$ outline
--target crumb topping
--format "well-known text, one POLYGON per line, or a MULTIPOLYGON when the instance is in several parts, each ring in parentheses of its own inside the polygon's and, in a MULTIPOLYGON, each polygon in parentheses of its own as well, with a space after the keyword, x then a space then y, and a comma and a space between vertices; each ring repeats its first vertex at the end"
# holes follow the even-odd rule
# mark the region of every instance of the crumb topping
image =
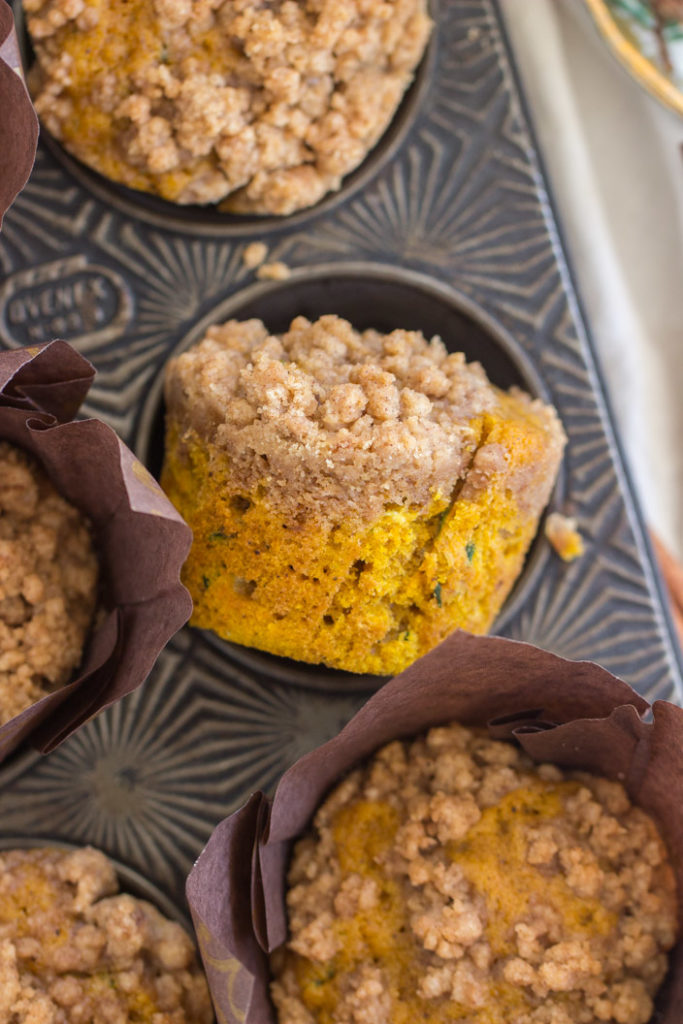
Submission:
POLYGON ((0 1020, 20 1024, 87 1024, 96 1021, 124 1024, 210 1024, 213 1016, 205 978, 196 965, 192 942, 179 924, 165 919, 153 905, 126 894, 119 894, 114 868, 103 854, 91 848, 68 851, 43 848, 0 853, 0 1020))
POLYGON ((545 535, 557 554, 566 562, 570 562, 584 554, 584 543, 575 518, 566 516, 558 512, 553 512, 548 515, 545 525, 545 535))
MULTIPOLYGON (((482 417, 507 397, 491 385, 479 363, 466 363, 463 353, 449 353, 438 336, 427 341, 420 332, 399 330, 383 335, 372 329, 359 333, 344 319, 329 314, 314 322, 298 316, 284 335, 270 335, 261 320, 234 321, 211 327, 201 342, 169 363, 166 379, 167 411, 181 442, 196 437, 229 458, 229 472, 234 490, 248 495, 263 484, 273 505, 295 512, 303 506, 322 512, 343 508, 373 514, 389 503, 427 508, 436 493, 449 497, 467 469, 474 465, 469 487, 474 492, 506 457, 496 445, 483 445, 472 463, 481 438, 482 417)), ((554 409, 516 393, 528 416, 546 427, 553 474, 565 439, 554 409)), ((520 475, 517 489, 523 498, 535 467, 520 475)))
POLYGON ((268 247, 264 241, 255 241, 248 244, 243 251, 242 260, 244 266, 248 269, 255 269, 265 262, 268 254, 268 247))
POLYGON ((272 262, 264 263, 257 268, 256 275, 258 279, 265 280, 271 280, 280 281, 288 279, 291 275, 291 270, 289 266, 281 260, 272 262))
POLYGON ((30 79, 36 108, 48 130, 80 159, 111 179, 179 203, 214 203, 229 197, 225 206, 234 211, 285 214, 317 202, 361 162, 389 124, 425 48, 431 27, 423 0, 144 0, 24 0, 37 61, 30 79))
POLYGON ((85 640, 95 609, 98 568, 89 526, 82 514, 60 496, 37 463, 23 451, 0 440, 0 725, 6 722, 49 692, 66 683, 80 662, 85 640))
POLYGON ((653 1012, 653 997, 664 977, 677 930, 675 882, 664 845, 650 817, 632 804, 621 784, 579 772, 563 772, 550 764, 537 766, 514 745, 490 740, 483 732, 454 725, 433 729, 418 741, 389 743, 366 767, 354 771, 330 795, 315 815, 313 833, 298 842, 291 864, 287 900, 290 934, 286 947, 274 954, 272 994, 281 1024, 414 1024, 414 1020, 475 1024, 647 1024, 653 1012))

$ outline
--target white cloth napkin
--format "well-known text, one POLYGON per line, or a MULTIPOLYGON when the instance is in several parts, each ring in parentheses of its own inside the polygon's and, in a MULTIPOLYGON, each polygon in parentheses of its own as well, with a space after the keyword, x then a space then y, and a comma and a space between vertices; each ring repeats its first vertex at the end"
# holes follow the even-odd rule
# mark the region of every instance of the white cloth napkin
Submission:
POLYGON ((683 148, 683 120, 661 107, 622 69, 603 42, 581 0, 500 0, 553 192, 620 433, 647 521, 683 560, 683 148))

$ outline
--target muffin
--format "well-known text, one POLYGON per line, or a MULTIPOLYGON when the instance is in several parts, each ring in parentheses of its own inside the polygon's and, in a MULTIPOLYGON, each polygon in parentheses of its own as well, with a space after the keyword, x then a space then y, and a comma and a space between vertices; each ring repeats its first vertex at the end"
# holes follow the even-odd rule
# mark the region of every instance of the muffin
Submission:
POLYGON ((277 0, 267 3, 254 0, 24 0, 36 58, 31 84, 37 111, 50 132, 83 162, 116 182, 180 203, 224 203, 230 211, 287 214, 317 202, 361 162, 388 126, 426 46, 431 25, 424 0, 277 0))
POLYGON ((87 634, 92 622, 96 600, 98 567, 89 524, 76 508, 59 495, 37 462, 15 446, 0 440, 0 726, 45 695, 66 683, 80 663, 87 634))
POLYGON ((192 623, 235 642, 280 655, 360 673, 397 673, 459 626, 480 633, 488 630, 518 575, 556 477, 565 438, 554 409, 514 388, 506 393, 491 385, 481 367, 447 351, 440 339, 398 329, 385 336, 371 329, 360 333, 339 317, 325 316, 314 323, 297 317, 283 336, 272 336, 258 319, 211 327, 202 342, 170 362, 166 374, 167 436, 162 486, 192 529, 195 539, 182 575, 195 603, 192 623))
POLYGON ((335 737, 299 759, 282 776, 272 799, 259 792, 217 826, 188 878, 187 893, 216 1011, 227 1024, 347 1024, 457 1021, 474 1024, 679 1024, 683 999, 683 810, 671 796, 683 786, 683 709, 662 700, 651 706, 625 683, 593 663, 568 661, 528 644, 458 632, 376 692, 335 737))
POLYGON ((340 1024, 370 1020, 379 1024, 460 1021, 466 1024, 586 1024, 602 1021, 643 1024, 653 1016, 653 998, 663 981, 677 930, 675 881, 664 844, 651 818, 630 802, 622 784, 582 772, 564 772, 550 764, 537 765, 517 747, 491 739, 484 731, 448 724, 410 742, 395 741, 381 749, 367 765, 349 774, 317 810, 312 833, 297 842, 289 871, 287 901, 290 934, 286 945, 271 957, 275 979, 270 989, 280 1024, 340 1024))
POLYGON ((119 1024, 211 1024, 213 1014, 205 978, 197 965, 193 943, 179 924, 168 920, 151 904, 119 892, 114 866, 103 854, 89 847, 71 851, 47 848, 0 852, 0 1020, 85 1024, 95 1021, 115 1021, 119 1024))
POLYGON ((0 351, 0 761, 29 737, 41 751, 48 752, 98 712, 139 686, 149 675, 161 649, 190 616, 190 599, 178 576, 190 543, 190 531, 154 480, 110 427, 95 419, 75 419, 96 372, 90 363, 63 341, 54 341, 44 346, 0 351))

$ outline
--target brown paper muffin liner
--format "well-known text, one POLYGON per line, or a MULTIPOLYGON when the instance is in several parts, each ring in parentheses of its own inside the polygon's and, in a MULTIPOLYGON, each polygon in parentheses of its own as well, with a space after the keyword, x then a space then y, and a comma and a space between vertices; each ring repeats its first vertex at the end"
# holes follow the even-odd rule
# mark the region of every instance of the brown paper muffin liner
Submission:
POLYGON ((0 227, 5 213, 27 181, 34 163, 38 136, 38 121, 23 80, 21 63, 12 12, 5 0, 0 0, 0 227))
POLYGON ((93 419, 72 421, 96 374, 91 364, 62 340, 41 347, 0 352, 0 438, 18 445, 36 457, 59 492, 91 520, 100 569, 100 585, 97 624, 91 632, 77 676, 68 684, 42 698, 0 728, 0 761, 28 736, 43 753, 53 749, 85 721, 143 683, 166 641, 189 619, 192 601, 179 579, 180 568, 190 548, 191 532, 151 476, 108 425, 93 419))
MULTIPOLYGON (((188 879, 187 893, 220 1024, 274 1024, 276 1018, 268 997, 268 952, 286 940, 286 871, 292 840, 303 833, 326 792, 348 771, 390 740, 420 734, 434 725, 456 721, 468 726, 487 726, 493 738, 517 740, 535 761, 549 761, 566 768, 579 768, 623 782, 632 800, 654 818, 668 847, 677 878, 679 921, 683 921, 683 716, 683 710, 662 700, 654 703, 652 723, 642 721, 650 705, 624 682, 591 662, 571 662, 524 643, 457 632, 378 691, 335 738, 299 760, 283 776, 272 801, 259 792, 217 827, 188 879)), ((653 1023, 679 1024, 683 1002, 683 942, 672 952, 669 978, 659 997, 653 1023)))

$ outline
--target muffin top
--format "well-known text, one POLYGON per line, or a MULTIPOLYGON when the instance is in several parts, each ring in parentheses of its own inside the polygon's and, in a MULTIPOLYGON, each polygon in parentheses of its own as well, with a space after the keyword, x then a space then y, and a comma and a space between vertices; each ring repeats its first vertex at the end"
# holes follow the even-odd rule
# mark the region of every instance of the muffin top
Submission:
POLYGON ((460 1022, 464 1024, 646 1024, 653 1012, 653 996, 664 977, 677 930, 675 882, 665 847, 650 817, 631 803, 621 784, 584 773, 535 764, 517 747, 455 724, 434 729, 413 742, 396 741, 383 748, 368 765, 351 773, 317 810, 312 834, 297 843, 290 868, 287 901, 290 933, 287 945, 274 955, 272 992, 280 1024, 331 1024, 362 1021, 384 1024, 460 1022))
POLYGON ((0 1021, 20 1020, 60 1024, 95 1021, 109 1021, 127 1024, 210 1024, 213 1018, 206 982, 196 963, 192 942, 179 924, 165 919, 153 905, 126 894, 117 894, 118 885, 113 866, 103 854, 89 847, 72 851, 44 848, 0 853, 0 1021))
POLYGON ((111 179, 179 203, 215 203, 230 195, 226 209, 283 215, 316 202, 362 161, 389 123, 426 45, 431 25, 422 0, 142 0, 24 0, 37 60, 30 79, 36 108, 47 128, 77 157, 111 179))
POLYGON ((85 640, 95 609, 98 567, 88 522, 79 511, 59 495, 38 463, 25 452, 4 441, 0 441, 0 724, 4 724, 47 693, 66 683, 81 660, 85 640))
MULTIPOLYGON (((399 330, 383 335, 372 329, 360 333, 340 317, 328 315, 313 323, 298 316, 284 335, 270 335, 261 320, 233 321, 209 328, 204 340, 169 363, 166 379, 166 399, 170 426, 182 446, 200 442, 220 461, 233 489, 246 495, 265 485, 269 503, 295 513, 304 505, 311 511, 329 512, 337 508, 369 515, 390 504, 427 508, 436 494, 447 497, 472 466, 476 452, 478 472, 495 471, 506 457, 498 445, 485 445, 486 416, 508 400, 508 395, 491 385, 479 363, 466 363, 463 353, 449 354, 438 336, 428 341, 420 332, 399 330)), ((545 431, 554 472, 565 437, 554 410, 515 391, 519 414, 545 431)), ((517 485, 521 496, 530 483, 520 475, 517 485)))

